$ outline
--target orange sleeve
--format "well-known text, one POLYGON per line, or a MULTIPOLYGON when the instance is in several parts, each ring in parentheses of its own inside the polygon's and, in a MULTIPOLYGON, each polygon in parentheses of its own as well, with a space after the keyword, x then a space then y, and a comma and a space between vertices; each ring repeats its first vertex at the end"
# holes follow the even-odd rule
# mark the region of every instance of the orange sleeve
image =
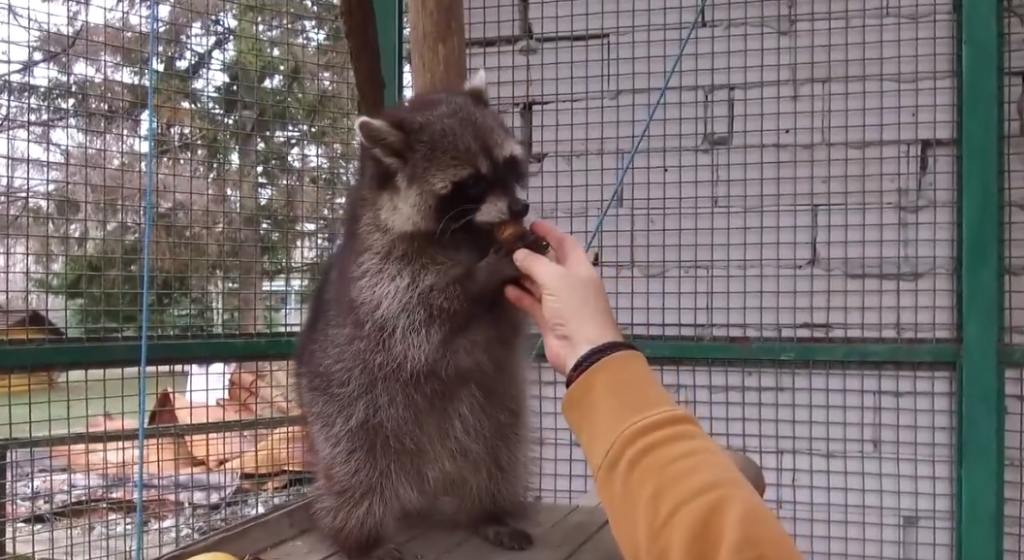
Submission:
POLYGON ((563 414, 580 443, 594 474, 597 490, 624 560, 677 560, 681 558, 698 558, 702 560, 799 560, 801 556, 782 525, 719 445, 704 432, 695 417, 681 408, 656 379, 642 353, 627 350, 612 355, 595 364, 568 389, 563 402, 563 414))

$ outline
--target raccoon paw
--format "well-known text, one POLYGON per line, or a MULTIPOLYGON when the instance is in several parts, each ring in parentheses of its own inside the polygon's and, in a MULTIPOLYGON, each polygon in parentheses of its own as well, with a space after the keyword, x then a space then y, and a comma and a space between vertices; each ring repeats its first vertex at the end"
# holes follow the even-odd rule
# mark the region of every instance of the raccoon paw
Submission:
POLYGON ((477 528, 476 533, 480 539, 494 546, 505 550, 516 551, 526 550, 532 547, 534 542, 530 533, 523 529, 507 524, 488 524, 477 528))
POLYGON ((521 277, 521 273, 515 264, 509 252, 500 248, 493 251, 482 261, 477 266, 477 280, 479 284, 489 289, 500 289, 506 284, 513 282, 521 277))

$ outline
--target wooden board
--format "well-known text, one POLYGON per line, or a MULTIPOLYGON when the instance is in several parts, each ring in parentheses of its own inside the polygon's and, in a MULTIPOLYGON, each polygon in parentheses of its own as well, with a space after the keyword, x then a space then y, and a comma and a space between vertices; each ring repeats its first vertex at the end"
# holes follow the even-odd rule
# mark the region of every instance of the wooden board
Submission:
POLYGON ((599 495, 597 493, 596 489, 595 489, 588 492, 577 500, 577 505, 584 506, 599 507, 602 502, 599 495))
MULTIPOLYGON (((431 529, 423 530, 410 528, 402 532, 398 544, 408 560, 567 560, 571 558, 598 558, 602 560, 622 560, 610 536, 604 511, 600 507, 567 505, 534 504, 521 525, 534 536, 534 547, 525 551, 505 551, 487 544, 464 531, 431 529)), ((331 543, 312 526, 307 498, 219 532, 162 557, 157 560, 184 560, 202 552, 226 552, 241 559, 251 554, 263 560, 344 560, 343 556, 335 551, 331 543)))
POLYGON ((605 526, 606 527, 591 538, 573 554, 566 559, 568 560, 623 560, 609 527, 605 526))
POLYGON ((312 521, 308 513, 309 497, 279 507, 273 508, 265 513, 211 534, 205 537, 165 555, 160 556, 157 560, 186 560, 195 555, 205 552, 225 552, 239 558, 264 551, 284 542, 294 540, 312 528, 312 521))
POLYGON ((532 509, 522 525, 534 537, 535 545, 530 550, 516 552, 500 550, 478 539, 469 539, 465 541, 457 548, 444 555, 438 556, 436 560, 459 560, 496 559, 510 557, 519 558, 536 550, 543 535, 550 531, 550 529, 572 514, 577 510, 576 506, 556 505, 539 505, 532 509))
POLYGON ((43 390, 51 388, 55 383, 54 373, 42 372, 40 373, 12 373, 0 374, 0 394, 20 394, 38 390, 43 390))

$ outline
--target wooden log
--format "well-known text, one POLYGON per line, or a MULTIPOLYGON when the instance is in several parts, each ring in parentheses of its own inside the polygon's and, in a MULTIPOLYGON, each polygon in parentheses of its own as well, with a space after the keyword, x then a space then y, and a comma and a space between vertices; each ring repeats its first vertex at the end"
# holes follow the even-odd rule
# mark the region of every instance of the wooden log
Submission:
POLYGON ((462 0, 409 0, 410 47, 413 88, 415 94, 445 90, 461 89, 467 77, 466 64, 465 30, 463 4, 462 0))
POLYGON ((343 0, 340 4, 340 17, 348 45, 358 99, 359 114, 371 115, 383 110, 385 105, 385 88, 373 0, 343 0))

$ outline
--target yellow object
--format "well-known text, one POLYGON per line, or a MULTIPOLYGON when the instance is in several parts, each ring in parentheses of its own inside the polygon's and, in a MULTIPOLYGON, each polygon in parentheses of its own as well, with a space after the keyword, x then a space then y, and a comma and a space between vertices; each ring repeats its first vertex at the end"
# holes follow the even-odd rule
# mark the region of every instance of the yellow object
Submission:
POLYGON ((42 339, 58 339, 66 337, 66 333, 58 327, 47 317, 42 313, 33 309, 22 309, 18 310, 8 309, 0 306, 0 339, 15 340, 42 339))
POLYGON ((49 373, 42 372, 38 373, 0 373, 0 394, 19 394, 49 388, 54 384, 54 377, 49 373))
POLYGON ((0 338, 7 340, 26 340, 46 338, 46 333, 40 329, 19 327, 0 327, 0 338))
POLYGON ((800 560, 801 556, 786 530, 725 451, 703 430, 695 416, 680 407, 656 379, 642 353, 625 350, 604 358, 580 376, 565 394, 562 411, 581 446, 594 475, 596 490, 624 560, 673 560, 684 558, 707 560, 800 560))
POLYGON ((241 560, 230 554, 222 552, 205 552, 191 557, 187 560, 241 560))
MULTIPOLYGON (((66 334, 42 313, 33 309, 25 309, 13 310, 0 306, 0 340, 13 341, 21 341, 64 338, 66 334)), ((52 387, 56 380, 56 373, 33 371, 12 373, 0 372, 0 394, 18 394, 52 387)))

